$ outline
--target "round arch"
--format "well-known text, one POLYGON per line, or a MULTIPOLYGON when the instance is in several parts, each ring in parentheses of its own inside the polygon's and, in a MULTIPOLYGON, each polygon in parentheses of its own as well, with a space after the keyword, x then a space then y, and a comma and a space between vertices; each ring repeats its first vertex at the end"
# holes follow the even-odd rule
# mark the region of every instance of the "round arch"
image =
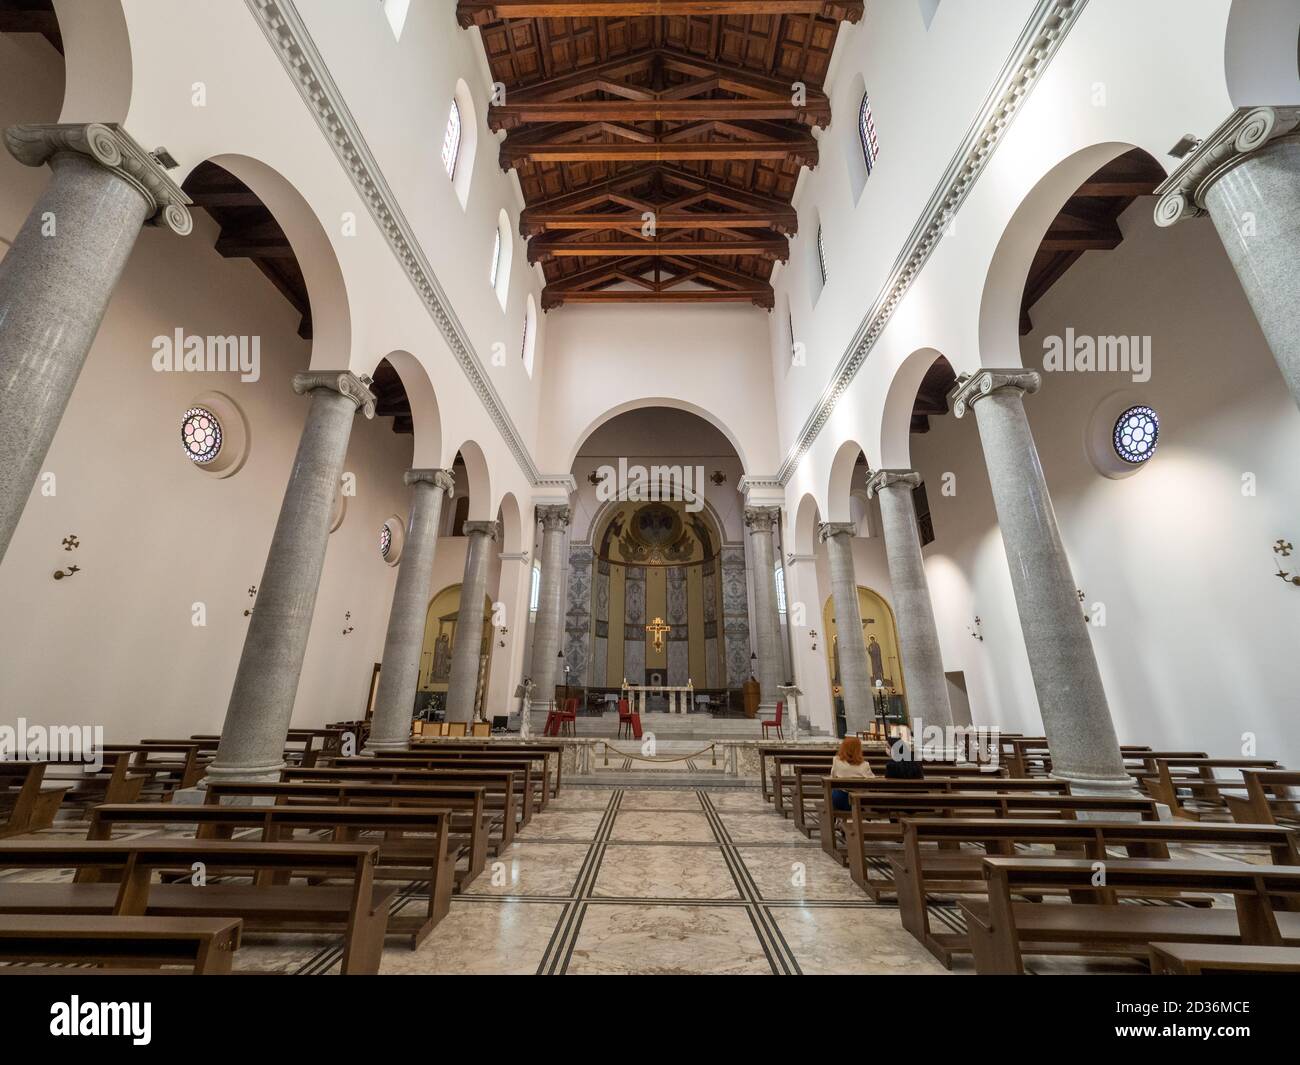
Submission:
POLYGON ((880 456, 880 467, 886 469, 911 469, 910 448, 912 416, 920 386, 930 368, 945 355, 934 347, 922 347, 909 354, 895 370, 888 387, 880 423, 880 436, 876 453, 880 456))
POLYGON ((440 412, 433 384, 422 361, 409 351, 397 349, 387 353, 366 369, 366 373, 373 374, 376 365, 386 360, 397 373, 410 405, 414 434, 412 469, 436 468, 442 460, 443 435, 440 412))
POLYGON ((521 508, 514 493, 507 491, 503 496, 499 504, 498 517, 501 523, 501 552, 505 554, 517 554, 525 549, 521 508))
POLYGON ((853 520, 850 497, 854 472, 859 454, 867 454, 866 449, 856 440, 851 438, 841 443, 832 462, 828 480, 825 504, 826 521, 836 523, 847 522, 853 520))
POLYGON ((457 484, 456 494, 461 495, 468 491, 469 505, 467 521, 491 521, 495 516, 495 509, 492 505, 489 470, 482 448, 474 440, 466 440, 452 455, 459 453, 464 463, 468 483, 464 486, 457 484))
POLYGON ((1300 7, 1292 0, 1234 0, 1229 14, 1225 45, 1225 76, 1229 95, 1234 106, 1300 104, 1300 7))
POLYGON ((56 0, 55 10, 65 58, 65 84, 60 123, 109 122, 126 123, 130 108, 134 79, 131 43, 122 0, 98 0, 94 3, 75 3, 70 0, 56 0))
POLYGON ((707 409, 687 401, 662 397, 646 397, 641 399, 629 401, 611 408, 600 415, 579 432, 569 450, 563 469, 571 469, 583 445, 592 434, 604 424, 627 412, 646 408, 661 407, 678 410, 695 415, 710 424, 725 436, 740 460, 744 473, 752 472, 745 453, 736 436, 728 426, 707 409))
POLYGON ((1042 174, 1008 220, 990 262, 982 292, 979 314, 979 350, 987 365, 1020 366, 1020 345, 1019 328, 1021 301, 1034 257, 1051 223, 1066 202, 1090 176, 1117 157, 1140 146, 1111 140, 1084 147, 1059 160, 1042 174))
POLYGON ((796 554, 807 557, 815 553, 817 541, 817 527, 820 521, 820 510, 817 500, 811 492, 806 492, 801 498, 796 508, 793 521, 793 534, 794 550, 796 554))
POLYGON ((352 339, 352 321, 348 291, 337 255, 326 231, 310 204, 281 172, 260 160, 246 154, 226 153, 211 156, 206 160, 228 171, 246 185, 272 214, 288 239, 306 284, 312 317, 312 368, 334 370, 351 365, 352 339))

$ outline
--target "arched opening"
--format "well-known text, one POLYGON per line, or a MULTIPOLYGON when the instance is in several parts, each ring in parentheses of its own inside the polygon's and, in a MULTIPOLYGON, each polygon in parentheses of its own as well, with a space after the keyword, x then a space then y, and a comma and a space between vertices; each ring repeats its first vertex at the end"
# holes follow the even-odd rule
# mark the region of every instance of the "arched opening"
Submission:
MULTIPOLYGON (((893 610, 882 595, 869 587, 858 585, 857 591, 862 630, 858 637, 865 645, 871 686, 878 694, 876 699, 877 711, 884 714, 892 723, 906 723, 905 701, 906 691, 899 641, 893 610)), ((822 619, 827 641, 827 668, 833 698, 839 698, 842 691, 840 665, 840 639, 850 639, 849 633, 841 633, 837 625, 833 598, 827 598, 823 604, 822 619)))
POLYGON ((441 160, 446 175, 451 183, 462 209, 467 207, 478 143, 478 129, 477 114, 472 94, 462 78, 457 82, 452 98, 449 102, 442 132, 441 160))
POLYGON ((388 353, 371 372, 371 389, 377 397, 376 416, 382 418, 392 418, 392 432, 414 436, 412 463, 413 468, 435 468, 442 458, 442 430, 440 413, 432 382, 422 363, 410 352, 398 350, 388 353))
POLYGON ((496 230, 493 241, 489 279, 502 310, 506 309, 508 302, 510 281, 513 258, 513 242, 508 217, 505 211, 500 210, 496 230))
POLYGON ((534 296, 530 293, 527 297, 522 335, 521 358, 525 369, 529 377, 533 377, 538 328, 536 304, 534 296))
MULTIPOLYGON (((433 597, 427 609, 417 689, 416 712, 434 720, 442 720, 451 678, 451 660, 460 613, 462 585, 458 583, 444 588, 433 597)), ((492 606, 490 597, 485 596, 482 640, 479 676, 484 679, 483 690, 489 675, 493 647, 492 606)), ((483 698, 481 689, 477 698, 483 698)))

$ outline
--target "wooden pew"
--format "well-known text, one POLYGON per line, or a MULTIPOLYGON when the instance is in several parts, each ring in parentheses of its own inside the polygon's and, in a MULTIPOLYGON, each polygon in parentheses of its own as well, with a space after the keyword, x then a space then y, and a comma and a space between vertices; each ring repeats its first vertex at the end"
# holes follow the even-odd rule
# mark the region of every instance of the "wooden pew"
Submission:
POLYGON ((955 954, 969 952, 969 942, 963 933, 932 927, 926 902, 929 895, 982 895, 985 889, 981 865, 984 855, 1014 856, 1016 846, 1051 846, 1059 852, 1074 851, 1097 861, 1109 861, 1108 848, 1124 848, 1130 858, 1168 859, 1168 845, 1267 848, 1274 864, 1284 866, 1300 863, 1295 833, 1274 826, 1154 821, 1120 821, 1000 818, 908 818, 902 821, 903 837, 901 850, 889 857, 903 926, 948 968, 955 954), (981 845, 986 854, 969 849, 981 845))
POLYGON ((1243 792, 1246 786, 1241 774, 1247 769, 1278 770, 1284 768, 1272 760, 1233 758, 1225 759, 1197 757, 1154 757, 1146 760, 1143 765, 1155 775, 1144 775, 1141 782, 1146 791, 1159 801, 1169 806, 1175 817, 1196 820, 1202 813, 1185 805, 1179 791, 1189 791, 1194 799, 1207 807, 1225 809, 1224 790, 1243 792), (1236 777, 1219 777, 1215 771, 1221 769, 1235 773, 1236 777))
MULTIPOLYGON (((538 810, 544 809, 552 792, 552 767, 559 759, 554 753, 535 748, 512 751, 481 750, 471 745, 473 741, 467 739, 415 746, 407 750, 387 751, 380 755, 365 757, 395 764, 400 763, 413 765, 446 766, 463 763, 475 766, 514 765, 527 764, 534 797, 534 807, 538 810)), ((355 761, 339 759, 334 764, 355 761)))
POLYGON ((204 773, 204 767, 198 759, 200 741, 176 741, 168 743, 106 744, 99 749, 106 755, 130 755, 129 773, 145 777, 141 794, 166 800, 177 790, 196 786, 204 773))
POLYGON ((91 973, 119 976, 126 974, 176 974, 177 970, 161 966, 179 966, 196 975, 228 974, 231 970, 233 957, 239 945, 242 922, 237 918, 197 917, 87 916, 82 915, 14 914, 0 916, 0 961, 12 964, 0 968, 0 975, 56 974, 82 976, 91 973), (87 963, 105 968, 85 969, 87 963))
POLYGON ((172 840, 65 841, 29 838, 0 841, 0 869, 72 869, 102 873, 105 882, 32 883, 0 879, 0 914, 17 914, 240 917, 246 930, 341 932, 344 938, 342 970, 345 974, 377 973, 394 888, 373 883, 378 850, 374 845, 326 843, 271 843, 188 839, 172 840), (305 883, 274 884, 212 883, 212 876, 227 869, 235 875, 260 874, 311 878, 305 883), (201 862, 210 876, 206 885, 151 882, 155 871, 191 868, 201 862), (341 885, 311 882, 320 877, 345 882, 341 885))
POLYGON ((1030 778, 930 778, 918 780, 892 780, 882 777, 860 780, 833 779, 824 775, 820 777, 822 789, 817 825, 823 851, 843 865, 848 865, 847 850, 844 839, 843 825, 852 815, 852 809, 841 811, 832 806, 831 792, 837 788, 851 795, 857 791, 876 793, 887 792, 903 795, 962 793, 1034 794, 1061 795, 1070 794, 1069 782, 1040 777, 1030 778))
POLYGON ((551 797, 558 797, 561 789, 563 753, 568 745, 561 742, 538 740, 516 741, 470 737, 466 738, 430 738, 413 742, 412 750, 422 750, 429 748, 439 751, 446 749, 463 749, 511 754, 522 752, 528 754, 535 751, 546 751, 548 768, 551 773, 551 797))
POLYGON ((245 782, 209 782, 205 802, 218 805, 222 799, 243 800, 271 797, 277 804, 296 803, 303 805, 438 806, 452 811, 450 846, 465 866, 456 870, 455 886, 460 891, 482 872, 494 836, 498 844, 495 854, 512 841, 514 824, 513 791, 503 790, 504 802, 500 811, 488 811, 486 804, 486 788, 481 785, 439 783, 423 785, 334 782, 317 781, 245 782))
POLYGON ((868 895, 877 900, 895 893, 893 878, 871 878, 870 859, 876 856, 886 861, 903 841, 903 819, 910 817, 1072 819, 1081 813, 1118 819, 1128 817, 1150 821, 1158 821, 1158 810, 1152 799, 1136 796, 1096 796, 982 793, 962 793, 906 795, 857 791, 850 793, 851 813, 845 825, 846 846, 851 877, 868 895))
POLYGON ((1232 895, 1235 909, 1127 905, 1116 902, 1033 903, 1012 901, 1018 897, 1070 892, 1077 897, 1095 896, 1096 863, 1090 859, 1035 859, 992 857, 983 859, 982 870, 987 887, 987 901, 961 901, 977 973, 1022 974, 1025 954, 1148 958, 1150 943, 1217 943, 1274 946, 1300 946, 1300 913, 1275 911, 1274 899, 1300 899, 1300 866, 1283 867, 1227 862, 1195 862, 1148 860, 1108 860, 1105 866, 1105 891, 1144 898, 1159 893, 1232 895))
POLYGON ((68 787, 57 783, 46 784, 44 778, 47 763, 24 761, 0 761, 0 839, 37 831, 51 826, 68 787))
POLYGON ((775 755, 784 752, 794 753, 801 750, 813 755, 821 755, 829 759, 833 757, 838 748, 838 744, 824 745, 779 743, 781 744, 758 744, 757 749, 759 759, 761 792, 765 801, 772 802, 772 793, 769 782, 768 764, 775 755))
POLYGON ((111 840, 115 831, 155 824, 170 827, 196 825, 196 839, 230 840, 237 829, 259 829, 263 843, 320 842, 295 838, 294 831, 329 832, 333 841, 341 843, 370 842, 359 838, 362 833, 383 833, 375 869, 375 880, 429 881, 429 900, 424 915, 403 913, 389 919, 388 932, 409 935, 414 950, 449 911, 454 879, 454 856, 448 854, 450 810, 426 806, 386 807, 363 805, 188 805, 138 803, 122 805, 99 805, 92 810, 88 840, 111 840))
POLYGON ((485 808, 490 811, 510 811, 514 819, 506 818, 500 846, 509 846, 517 830, 526 825, 531 818, 530 796, 523 793, 521 773, 508 769, 452 768, 389 766, 362 766, 349 764, 294 768, 288 767, 281 771, 282 780, 288 782, 304 782, 321 781, 332 783, 407 785, 435 785, 441 783, 483 787, 485 792, 485 808))
POLYGON ((148 779, 147 775, 131 771, 132 752, 101 752, 100 757, 101 764, 98 769, 79 760, 65 759, 47 759, 45 781, 67 786, 64 801, 65 807, 79 807, 83 813, 92 805, 101 802, 132 802, 138 799, 148 779))
POLYGON ((520 817, 520 827, 527 823, 538 806, 538 791, 542 778, 537 774, 535 760, 528 758, 499 757, 476 759, 453 759, 428 756, 420 759, 396 759, 373 757, 363 757, 334 760, 323 768, 367 769, 395 773, 444 772, 477 772, 492 771, 512 773, 520 817))
POLYGON ((1249 974, 1285 974, 1300 973, 1300 947, 1282 947, 1206 944, 1151 943, 1149 959, 1152 973, 1158 975, 1226 975, 1249 974))
MULTIPOLYGON (((832 759, 778 753, 772 757, 773 779, 771 783, 772 801, 777 811, 788 817, 795 815, 797 805, 795 801, 797 784, 795 770, 801 767, 807 770, 821 769, 829 775, 832 759)), ((962 765, 940 761, 928 761, 924 763, 927 777, 957 777, 978 779, 1005 775, 1003 770, 972 765, 962 765)), ((866 753, 865 761, 875 775, 883 777, 890 758, 888 754, 881 752, 866 753)))
POLYGON ((1295 827, 1300 824, 1300 771, 1282 770, 1246 770, 1242 774, 1246 795, 1223 794, 1223 798, 1235 821, 1245 823, 1283 824, 1295 827))

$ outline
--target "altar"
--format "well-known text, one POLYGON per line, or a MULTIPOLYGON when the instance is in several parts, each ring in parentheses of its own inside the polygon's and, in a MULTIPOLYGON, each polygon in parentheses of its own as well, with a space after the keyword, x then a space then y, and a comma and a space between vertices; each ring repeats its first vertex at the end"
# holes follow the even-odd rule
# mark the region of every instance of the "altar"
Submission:
POLYGON ((668 701, 667 712, 676 714, 689 713, 693 702, 694 690, 692 681, 685 686, 663 685, 631 685, 625 681, 622 687, 623 698, 627 698, 631 711, 641 714, 647 713, 646 700, 648 694, 664 694, 668 701))

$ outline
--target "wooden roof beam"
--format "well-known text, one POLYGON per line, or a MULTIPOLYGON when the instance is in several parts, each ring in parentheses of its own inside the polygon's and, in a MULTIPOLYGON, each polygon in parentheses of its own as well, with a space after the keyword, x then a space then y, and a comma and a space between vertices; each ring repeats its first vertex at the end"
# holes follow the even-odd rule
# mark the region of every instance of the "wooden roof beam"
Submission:
POLYGON ((789 261, 789 243, 784 237, 771 239, 706 241, 683 239, 602 241, 554 240, 539 238, 530 241, 527 246, 529 263, 548 262, 559 257, 623 257, 633 255, 660 257, 703 256, 715 257, 728 256, 757 256, 769 261, 789 261))
POLYGON ((500 148, 500 164, 503 170, 513 169, 523 159, 538 163, 579 163, 600 162, 623 163, 668 161, 789 160, 801 166, 815 167, 818 159, 818 144, 812 137, 784 139, 762 139, 746 141, 719 140, 690 142, 667 141, 661 138, 645 143, 595 143, 569 144, 545 142, 521 143, 507 138, 500 148))
POLYGON ((482 26, 509 19, 642 17, 685 16, 812 14, 839 21, 858 22, 863 14, 864 0, 458 0, 457 17, 461 27, 482 26))

